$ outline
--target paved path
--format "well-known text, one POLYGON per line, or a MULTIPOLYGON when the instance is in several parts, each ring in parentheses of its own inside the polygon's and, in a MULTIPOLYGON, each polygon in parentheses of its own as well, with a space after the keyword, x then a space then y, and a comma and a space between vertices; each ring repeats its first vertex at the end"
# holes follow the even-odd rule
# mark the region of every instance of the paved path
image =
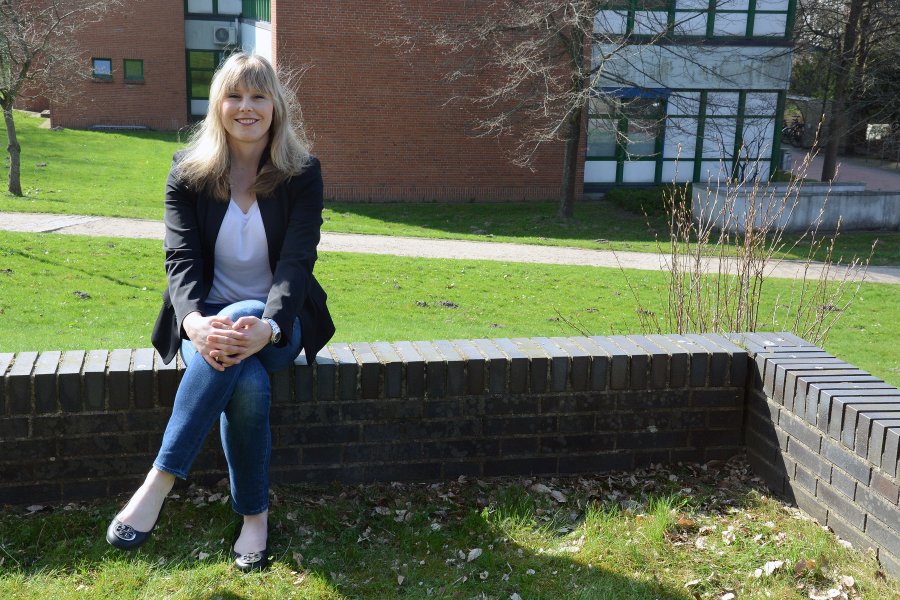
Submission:
MULTIPOLYGON (((842 183, 859 182, 866 183, 866 191, 900 191, 900 163, 855 157, 839 157, 836 181, 842 183)), ((821 153, 811 159, 805 177, 818 180, 821 175, 823 161, 821 153)), ((793 171, 799 175, 800 166, 806 151, 798 149, 789 148, 785 150, 792 153, 794 161, 793 171)))
MULTIPOLYGON (((430 258, 467 259, 550 264, 561 264, 661 271, 670 271, 669 256, 646 253, 605 251, 575 248, 508 243, 448 240, 323 232, 319 248, 323 252, 352 252, 430 258)), ((163 240, 164 224, 160 221, 73 215, 64 215, 29 213, 0 213, 0 230, 28 232, 49 232, 78 235, 156 239, 163 240)), ((805 264, 798 261, 781 261, 770 265, 766 275, 781 278, 802 278, 805 264)), ((900 267, 870 267, 865 281, 880 283, 900 284, 900 267)), ((708 258, 705 268, 708 272, 718 272, 718 258, 708 258)), ((805 275, 816 279, 823 266, 815 262, 805 275)), ((846 272, 846 268, 832 268, 832 274, 838 278, 846 272)), ((734 273, 734 260, 724 267, 734 273)))

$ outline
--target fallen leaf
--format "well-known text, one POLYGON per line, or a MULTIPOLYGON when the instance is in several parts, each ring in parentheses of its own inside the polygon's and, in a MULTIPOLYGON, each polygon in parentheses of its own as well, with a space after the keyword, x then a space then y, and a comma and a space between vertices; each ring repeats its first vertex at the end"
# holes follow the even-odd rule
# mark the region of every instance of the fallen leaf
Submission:
POLYGON ((405 579, 406 578, 402 575, 398 575, 397 577, 397 581, 398 585, 402 585, 405 579))
POLYGON ((526 570, 526 575, 533 575, 537 572, 533 569, 530 569, 526 570))
POLYGON ((815 570, 817 565, 815 560, 809 559, 800 559, 796 564, 794 568, 794 576, 801 577, 815 570))
POLYGON ((202 560, 206 560, 210 555, 207 553, 203 552, 199 552, 197 558, 202 561, 202 560))
POLYGON ((721 600, 733 600, 737 597, 734 593, 730 592, 723 594, 720 599, 721 600))
POLYGON ((481 556, 483 552, 481 548, 475 548, 470 550, 467 557, 467 562, 471 562, 481 556))
POLYGON ((522 600, 522 597, 517 593, 512 593, 510 596, 510 600, 522 600))
POLYGON ((763 568, 765 575, 769 576, 770 575, 782 567, 785 561, 777 560, 775 561, 770 561, 766 562, 763 568))
POLYGON ((551 497, 560 503, 567 503, 567 497, 563 493, 556 490, 550 492, 551 497))
POLYGON ((729 526, 722 534, 722 540, 725 545, 729 545, 735 541, 736 537, 734 531, 734 526, 729 526))

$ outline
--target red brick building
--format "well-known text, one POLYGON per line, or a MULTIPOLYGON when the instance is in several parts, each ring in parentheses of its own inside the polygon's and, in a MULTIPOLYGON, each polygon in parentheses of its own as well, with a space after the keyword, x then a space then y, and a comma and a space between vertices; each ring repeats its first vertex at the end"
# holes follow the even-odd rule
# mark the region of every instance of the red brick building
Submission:
MULTIPOLYGON (((298 2, 286 0, 128 0, 122 10, 84 31, 79 38, 94 77, 80 84, 67 101, 51 105, 52 125, 65 127, 142 126, 163 130, 179 130, 205 114, 209 80, 215 67, 230 48, 267 55, 279 68, 306 69, 296 88, 314 153, 322 159, 329 199, 363 201, 420 200, 457 201, 501 201, 551 199, 558 197, 562 173, 562 145, 544 150, 535 162, 535 171, 514 166, 509 159, 510 148, 494 138, 477 138, 472 131, 472 116, 459 107, 444 105, 453 91, 442 78, 447 62, 433 51, 402 53, 385 40, 405 26, 385 0, 361 3, 344 0, 298 2)), ((433 10, 432 3, 421 1, 423 11, 433 10)))

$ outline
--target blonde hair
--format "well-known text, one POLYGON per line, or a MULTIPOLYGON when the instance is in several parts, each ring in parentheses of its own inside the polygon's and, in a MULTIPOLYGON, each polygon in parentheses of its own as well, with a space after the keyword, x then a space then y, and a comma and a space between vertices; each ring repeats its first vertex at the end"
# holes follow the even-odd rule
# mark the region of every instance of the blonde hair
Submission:
POLYGON ((286 179, 301 172, 309 163, 310 155, 308 143, 299 122, 295 122, 292 117, 299 114, 293 94, 287 86, 283 85, 271 64, 264 57, 237 52, 230 56, 215 73, 211 83, 208 114, 191 135, 189 145, 175 166, 176 175, 193 189, 205 191, 218 200, 228 201, 230 197, 230 154, 221 112, 223 99, 241 87, 259 91, 271 98, 273 105, 273 113, 266 152, 267 156, 250 191, 262 196, 271 193, 286 179))

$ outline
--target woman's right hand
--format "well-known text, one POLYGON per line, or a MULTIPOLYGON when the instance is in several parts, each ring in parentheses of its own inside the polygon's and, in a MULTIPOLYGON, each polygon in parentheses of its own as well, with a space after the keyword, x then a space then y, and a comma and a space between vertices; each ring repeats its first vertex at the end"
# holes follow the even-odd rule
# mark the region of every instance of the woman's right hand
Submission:
POLYGON ((189 338, 198 352, 210 366, 219 371, 224 371, 226 367, 237 363, 229 358, 220 345, 210 340, 211 336, 239 337, 244 334, 232 330, 233 323, 228 316, 218 316, 204 317, 200 312, 192 312, 185 317, 182 325, 189 338))

